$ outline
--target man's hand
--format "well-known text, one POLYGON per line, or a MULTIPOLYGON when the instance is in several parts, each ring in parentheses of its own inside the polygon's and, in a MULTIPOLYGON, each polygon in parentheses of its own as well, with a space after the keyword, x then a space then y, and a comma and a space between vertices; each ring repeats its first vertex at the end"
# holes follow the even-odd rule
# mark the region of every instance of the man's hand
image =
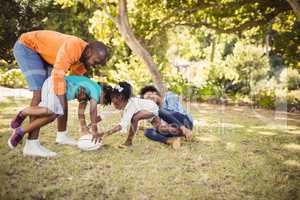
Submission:
POLYGON ((96 145, 96 143, 101 141, 103 137, 103 134, 96 132, 97 133, 93 133, 92 143, 93 141, 96 145))

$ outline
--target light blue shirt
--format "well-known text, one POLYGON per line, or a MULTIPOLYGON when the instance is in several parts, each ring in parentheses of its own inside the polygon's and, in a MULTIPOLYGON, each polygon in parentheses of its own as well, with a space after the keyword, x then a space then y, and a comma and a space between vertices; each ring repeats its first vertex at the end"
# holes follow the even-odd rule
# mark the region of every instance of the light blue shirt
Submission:
POLYGON ((187 115, 189 119, 193 122, 193 120, 192 116, 188 113, 187 112, 182 106, 179 100, 178 96, 173 93, 169 91, 168 93, 167 91, 163 99, 163 101, 162 108, 168 110, 178 112, 182 114, 187 115))
POLYGON ((66 97, 68 101, 71 100, 76 99, 77 95, 78 95, 79 87, 83 88, 85 91, 86 95, 93 99, 97 102, 99 102, 99 99, 102 92, 102 88, 100 87, 98 83, 92 80, 87 77, 83 76, 75 76, 71 75, 73 76, 65 76, 66 86, 66 97))

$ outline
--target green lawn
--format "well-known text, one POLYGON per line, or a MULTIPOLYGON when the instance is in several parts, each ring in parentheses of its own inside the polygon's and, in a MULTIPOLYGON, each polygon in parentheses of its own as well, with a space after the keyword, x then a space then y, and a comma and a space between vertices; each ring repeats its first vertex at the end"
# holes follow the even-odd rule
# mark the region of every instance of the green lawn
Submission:
MULTIPOLYGON (((255 110, 245 107, 230 107, 202 104, 193 104, 191 109, 196 123, 193 142, 189 143, 183 141, 181 148, 176 151, 165 145, 150 141, 144 137, 141 131, 136 135, 133 147, 126 149, 119 149, 114 146, 124 141, 125 136, 117 134, 104 141, 105 145, 99 150, 91 152, 83 152, 75 147, 55 145, 55 123, 43 128, 41 132, 41 143, 60 154, 58 157, 49 159, 39 158, 23 157, 21 145, 12 152, 7 145, 7 140, 10 134, 8 123, 18 110, 28 104, 29 100, 23 99, 16 100, 10 99, 0 103, 0 199, 6 200, 13 199, 111 199, 207 199, 252 199, 278 200, 282 199, 291 200, 300 198, 300 115, 281 113, 263 110, 255 110)), ((72 103, 69 115, 69 132, 74 137, 79 138, 78 126, 75 103, 72 103)), ((103 121, 102 126, 108 126, 118 120, 119 115, 115 114, 103 121)))

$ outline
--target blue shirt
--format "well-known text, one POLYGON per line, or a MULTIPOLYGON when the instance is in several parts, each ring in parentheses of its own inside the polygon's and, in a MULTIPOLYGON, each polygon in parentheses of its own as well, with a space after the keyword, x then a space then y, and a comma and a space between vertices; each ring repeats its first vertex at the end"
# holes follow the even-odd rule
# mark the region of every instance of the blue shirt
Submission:
POLYGON ((182 106, 179 100, 178 96, 173 93, 169 91, 168 93, 167 91, 163 99, 163 101, 162 108, 168 110, 178 112, 185 115, 193 122, 192 116, 188 113, 187 112, 182 106))
POLYGON ((79 87, 83 88, 85 91, 86 95, 93 99, 97 102, 99 102, 99 100, 102 90, 98 83, 84 76, 65 76, 64 78, 66 82, 66 97, 68 101, 71 100, 76 99, 77 95, 78 95, 79 87))

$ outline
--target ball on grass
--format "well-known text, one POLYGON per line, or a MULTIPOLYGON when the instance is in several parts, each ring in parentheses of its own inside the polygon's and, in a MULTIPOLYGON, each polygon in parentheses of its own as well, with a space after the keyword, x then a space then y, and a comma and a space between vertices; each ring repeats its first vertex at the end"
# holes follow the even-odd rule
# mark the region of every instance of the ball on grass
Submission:
POLYGON ((92 136, 93 138, 92 134, 88 134, 84 135, 79 138, 77 146, 82 150, 86 151, 90 151, 99 149, 102 146, 102 142, 98 142, 96 143, 92 141, 92 136))

